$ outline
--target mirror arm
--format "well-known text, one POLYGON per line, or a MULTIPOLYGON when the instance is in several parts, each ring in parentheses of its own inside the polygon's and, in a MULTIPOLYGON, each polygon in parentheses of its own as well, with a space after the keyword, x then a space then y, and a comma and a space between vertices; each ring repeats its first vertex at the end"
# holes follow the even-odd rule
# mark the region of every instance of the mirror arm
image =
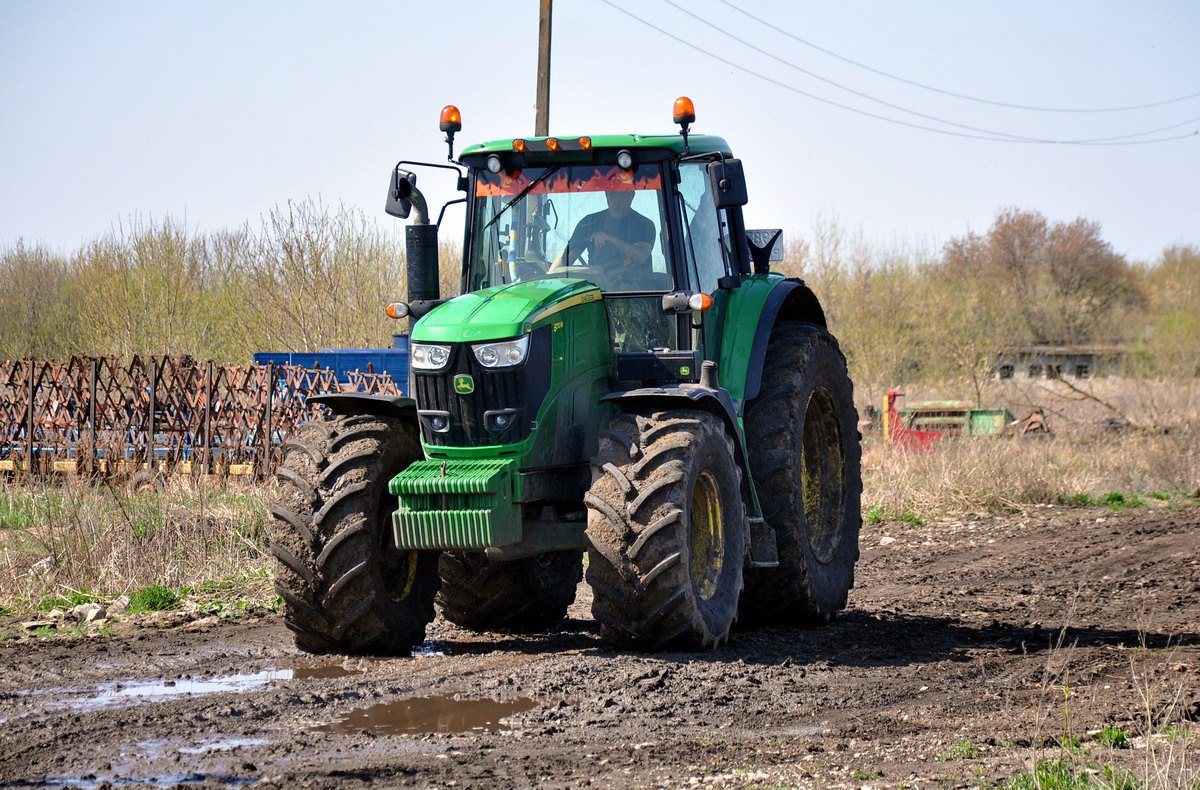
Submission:
POLYGON ((442 207, 439 213, 438 219, 436 224, 439 230, 447 208, 452 205, 460 203, 465 203, 467 199, 464 197, 446 202, 442 207))

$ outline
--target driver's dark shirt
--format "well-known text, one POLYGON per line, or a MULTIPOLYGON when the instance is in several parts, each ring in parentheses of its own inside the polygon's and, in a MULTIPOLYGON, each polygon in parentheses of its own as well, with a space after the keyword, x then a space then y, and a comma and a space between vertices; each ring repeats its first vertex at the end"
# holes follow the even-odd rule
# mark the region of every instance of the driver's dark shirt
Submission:
POLYGON ((568 245, 568 255, 566 259, 568 265, 586 249, 588 265, 609 268, 627 264, 627 257, 612 244, 598 245, 591 240, 594 233, 604 232, 629 244, 647 243, 653 245, 656 231, 653 222, 644 216, 632 210, 619 219, 613 216, 607 209, 584 217, 575 228, 568 245))

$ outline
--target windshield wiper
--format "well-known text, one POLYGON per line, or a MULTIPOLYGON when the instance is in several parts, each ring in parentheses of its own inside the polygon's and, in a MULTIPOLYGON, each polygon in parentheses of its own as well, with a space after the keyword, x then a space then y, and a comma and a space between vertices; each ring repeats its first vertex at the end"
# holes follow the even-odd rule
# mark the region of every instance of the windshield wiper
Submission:
POLYGON ((526 187, 522 190, 510 201, 503 206, 484 227, 485 230, 492 225, 496 223, 503 214, 533 190, 537 186, 542 183, 561 168, 561 165, 554 165, 538 178, 533 181, 526 187))

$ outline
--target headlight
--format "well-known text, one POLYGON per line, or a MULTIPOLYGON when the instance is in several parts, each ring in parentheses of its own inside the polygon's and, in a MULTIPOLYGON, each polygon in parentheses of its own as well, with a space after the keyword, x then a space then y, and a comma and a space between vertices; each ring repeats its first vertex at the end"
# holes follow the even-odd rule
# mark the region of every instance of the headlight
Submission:
POLYGON ((412 342, 410 346, 410 358, 413 369, 422 370, 440 370, 446 366, 450 357, 451 347, 447 346, 412 342))
POLYGON ((472 350, 478 362, 486 368, 499 368, 515 366, 520 364, 525 360, 527 353, 529 336, 526 335, 516 339, 493 343, 473 345, 472 350))

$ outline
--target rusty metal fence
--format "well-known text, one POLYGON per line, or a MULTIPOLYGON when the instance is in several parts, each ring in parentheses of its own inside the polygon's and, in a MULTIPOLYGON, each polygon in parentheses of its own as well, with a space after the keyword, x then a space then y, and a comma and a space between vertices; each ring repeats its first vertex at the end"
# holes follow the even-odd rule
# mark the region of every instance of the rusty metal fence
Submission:
POLYGON ((272 473, 281 439, 309 414, 308 395, 349 390, 377 394, 400 394, 400 388, 391 375, 352 372, 341 382, 333 371, 274 365, 235 366, 193 361, 190 357, 154 356, 122 362, 110 357, 73 357, 67 361, 28 360, 0 361, 0 474, 37 478, 68 472, 91 477, 127 476, 144 469, 169 474, 266 475, 272 473))

